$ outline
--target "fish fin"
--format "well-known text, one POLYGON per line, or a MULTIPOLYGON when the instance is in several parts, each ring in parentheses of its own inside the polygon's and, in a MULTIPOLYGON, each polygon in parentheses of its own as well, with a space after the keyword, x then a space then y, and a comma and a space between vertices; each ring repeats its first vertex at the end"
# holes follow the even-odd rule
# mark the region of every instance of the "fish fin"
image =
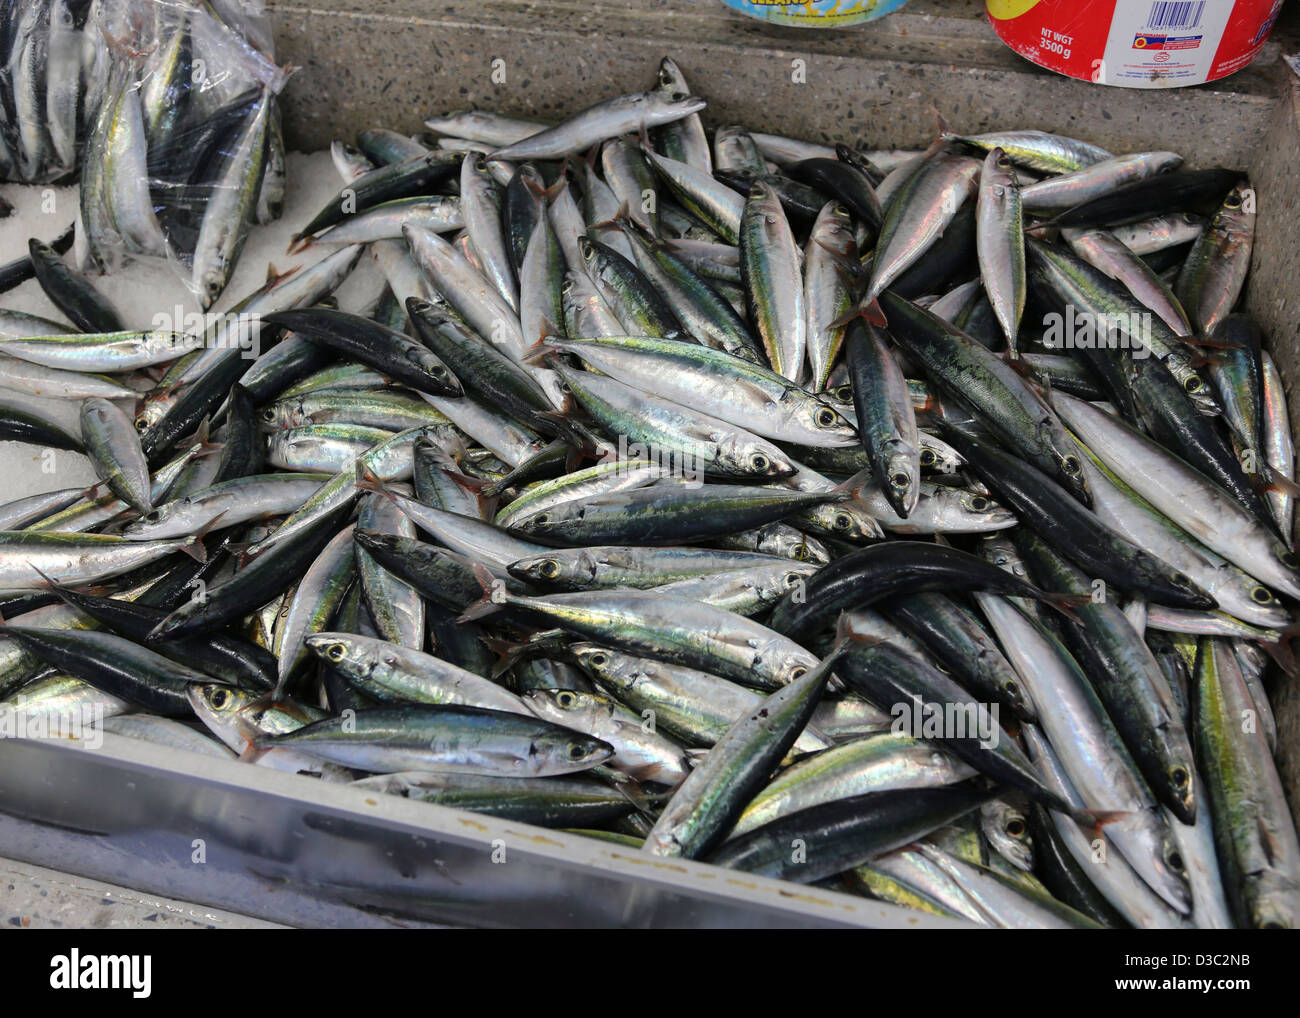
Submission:
POLYGON ((459 486, 476 495, 480 495, 493 483, 466 475, 457 470, 444 466, 443 471, 451 480, 459 486))
POLYGON ((709 747, 692 747, 684 749, 684 756, 689 767, 693 770, 699 767, 707 758, 711 750, 709 747))
POLYGON ((298 265, 293 266, 289 269, 282 272, 275 267, 274 264, 268 261, 266 283, 268 285, 276 285, 295 275, 301 270, 302 266, 298 265))
POLYGON ((562 342, 564 338, 557 336, 547 336, 543 335, 526 348, 519 359, 519 364, 534 366, 544 366, 548 358, 559 352, 548 340, 562 342))
POLYGON ((957 137, 951 126, 935 104, 932 103, 930 108, 936 125, 936 136, 938 140, 950 140, 957 137))
POLYGON ((359 461, 356 465, 356 485, 358 489, 383 495, 396 503, 394 494, 371 470, 359 461))
POLYGON ((1084 623, 1072 609, 1077 606, 1089 603, 1092 595, 1077 595, 1065 593, 1057 593, 1043 592, 1040 597, 1040 602, 1051 607, 1064 617, 1073 623, 1082 627, 1084 623))
POLYGON ((828 324, 827 329, 838 329, 846 326, 858 318, 863 317, 863 311, 862 307, 856 305, 828 324))
POLYGON ((500 610, 504 603, 495 599, 504 588, 490 571, 480 563, 473 563, 473 571, 483 591, 483 597, 467 607, 457 619, 458 623, 470 622, 494 614, 500 610))
POLYGON ((522 659, 528 646, 527 642, 512 641, 487 635, 481 635, 478 639, 497 656, 492 666, 492 678, 498 678, 522 659))
POLYGON ((888 327, 888 321, 880 305, 877 297, 872 297, 868 304, 863 307, 863 317, 870 323, 878 327, 883 328, 888 327))
POLYGON ((584 170, 584 163, 591 165, 591 161, 584 158, 580 158, 573 154, 566 156, 562 164, 565 172, 574 174, 576 178, 580 178, 584 170))
POLYGON ((201 421, 196 431, 195 438, 200 449, 195 458, 205 456, 221 451, 224 447, 223 443, 211 441, 210 436, 211 425, 209 416, 205 416, 201 421))
POLYGON ((1235 350, 1243 348, 1243 344, 1229 341, 1204 333, 1196 333, 1189 336, 1179 336, 1178 339, 1185 344, 1197 348, 1216 350, 1235 350))
MULTIPOLYGON (((656 796, 646 792, 640 782, 631 778, 624 781, 610 780, 610 787, 625 798, 642 814, 648 816, 654 816, 657 812, 657 803, 662 803, 667 797, 666 795, 656 796)), ((689 756, 692 752, 696 753, 707 754, 709 750, 696 748, 684 751, 688 765, 692 765, 689 756)))
POLYGON ((1044 389, 1050 390, 1050 379, 1045 376, 1039 377, 1022 358, 1018 350, 1009 345, 998 354, 1005 363, 1023 377, 1029 380, 1039 382, 1044 389))
POLYGON ((1292 479, 1287 477, 1271 464, 1266 464, 1267 489, 1294 497, 1300 494, 1300 485, 1292 479))
POLYGON ((569 425, 569 421, 567 417, 564 413, 558 412, 541 411, 536 415, 541 419, 545 420, 559 428, 564 428, 569 425))
POLYGON ((273 746, 269 740, 274 737, 268 736, 259 736, 248 743, 243 751, 239 754, 238 758, 241 762, 250 763, 255 763, 270 750, 273 746))
POLYGON ((616 229, 625 232, 632 230, 634 225, 630 217, 628 201, 624 200, 615 213, 610 219, 590 224, 588 230, 616 229))
POLYGON ((29 562, 31 567, 42 579, 47 587, 65 601, 68 600, 64 593, 73 589, 61 584, 54 580, 40 568, 29 562))
POLYGON ((1103 833, 1103 828, 1109 824, 1126 818, 1132 815, 1130 811, 1078 810, 1065 810, 1077 823, 1084 827, 1095 837, 1100 837, 1103 833))
POLYGON ((835 250, 820 239, 814 238, 813 243, 824 251, 831 257, 832 263, 835 267, 850 279, 857 279, 863 274, 864 270, 861 262, 857 258, 847 257, 835 250))
POLYGON ((179 549, 201 564, 207 561, 207 551, 201 540, 200 536, 196 534, 189 537, 179 549))
POLYGON ((861 647, 874 646, 886 642, 883 638, 854 632, 852 628, 851 613, 846 611, 840 613, 836 623, 835 638, 833 646, 833 652, 837 652, 851 644, 861 647))
POLYGON ((854 474, 836 486, 833 490, 847 492, 854 495, 872 482, 873 476, 872 469, 868 467, 854 474))
POLYGON ((193 536, 200 541, 207 537, 211 532, 219 528, 219 522, 230 510, 223 510, 199 528, 193 536))
POLYGON ((1262 642, 1261 647, 1274 663, 1291 679, 1300 678, 1300 665, 1290 645, 1289 640, 1285 640, 1273 643, 1262 642))

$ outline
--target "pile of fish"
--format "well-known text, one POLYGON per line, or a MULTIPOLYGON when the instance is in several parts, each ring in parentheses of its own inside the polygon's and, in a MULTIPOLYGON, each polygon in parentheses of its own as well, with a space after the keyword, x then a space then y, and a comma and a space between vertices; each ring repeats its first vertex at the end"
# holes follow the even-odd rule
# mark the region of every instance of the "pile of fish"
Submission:
POLYGON ((79 268, 112 269, 129 257, 163 257, 182 267, 206 309, 222 292, 251 225, 278 218, 284 194, 284 153, 275 98, 287 75, 272 62, 270 36, 260 5, 218 0, 198 7, 159 0, 5 0, 0 5, 0 179, 45 182, 62 180, 83 166, 76 255, 79 268))
POLYGON ((478 111, 433 118, 422 140, 379 128, 333 150, 340 191, 295 237, 294 248, 324 253, 312 266, 271 280, 201 336, 125 330, 93 286, 49 252, 33 248, 31 268, 70 324, 0 313, 4 437, 86 452, 102 482, 0 506, 0 690, 10 721, 98 711, 105 731, 449 806, 1002 927, 1293 927, 1300 924, 1300 849, 1273 759, 1275 731, 1266 685, 1293 674, 1289 604, 1300 598, 1300 563, 1291 547, 1294 459, 1282 385, 1254 322, 1239 311, 1257 200, 1240 172, 1185 168, 1173 152, 1114 155, 1084 142, 1025 129, 941 137, 925 152, 868 152, 700 123, 704 106, 668 58, 651 90, 606 100, 555 126, 478 111), (331 296, 364 257, 379 267, 370 303, 353 314, 331 296), (32 394, 81 401, 80 431, 57 427, 32 394))

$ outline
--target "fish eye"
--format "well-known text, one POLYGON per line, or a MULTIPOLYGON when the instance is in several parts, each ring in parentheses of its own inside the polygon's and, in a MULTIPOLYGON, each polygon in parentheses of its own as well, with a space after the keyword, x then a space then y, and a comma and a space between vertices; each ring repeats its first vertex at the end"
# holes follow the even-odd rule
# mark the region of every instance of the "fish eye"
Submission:
POLYGON ((267 408, 262 413, 262 419, 268 422, 273 422, 275 419, 275 411, 271 408, 267 408))
POLYGON ((584 759, 588 754, 587 748, 584 744, 577 742, 571 742, 568 746, 568 755, 570 759, 576 761, 584 759))
POLYGON ((1185 865, 1182 856, 1176 851, 1170 851, 1167 857, 1167 861, 1170 867, 1176 872, 1181 873, 1185 872, 1185 865))
POLYGON ((998 167, 1004 169, 1008 169, 1012 166, 1011 160, 1006 156, 1004 155, 997 160, 998 167))
POLYGON ((798 666, 791 670, 790 675, 791 681, 797 680, 807 674, 808 670, 806 667, 798 666))
POLYGON ((569 709, 577 705, 577 697, 573 692, 565 690, 557 694, 556 698, 556 702, 558 706, 564 709, 569 709))
POLYGON ((1175 767, 1170 774, 1172 780, 1175 787, 1182 788, 1186 786, 1189 779, 1189 775, 1187 770, 1181 767, 1175 767))
POLYGON ((572 293, 575 287, 575 281, 571 278, 566 278, 561 285, 561 291, 562 295, 568 295, 572 293))
POLYGON ((446 373, 446 368, 441 365, 434 365, 429 370, 432 375, 436 377, 443 377, 446 373))
POLYGON ((799 561, 805 561, 810 557, 810 553, 806 544, 800 544, 793 549, 791 553, 791 557, 799 561))
POLYGON ((554 560, 546 560, 538 565, 538 574, 545 578, 553 578, 558 575, 560 571, 560 567, 558 562, 554 560))
POLYGON ((1079 473, 1081 468, 1079 460, 1073 456, 1067 456, 1062 461, 1062 468, 1068 475, 1075 475, 1079 473))
POLYGON ((672 102, 682 102, 689 98, 688 94, 684 92, 675 92, 671 94, 670 98, 672 102))
POLYGON ((1203 387, 1203 383, 1200 377, 1196 375, 1191 375, 1184 381, 1184 390, 1190 393, 1195 393, 1200 391, 1203 387))
POLYGON ((1020 817, 1015 817, 1008 820, 1004 829, 1006 834, 1014 838, 1018 839, 1024 836, 1026 832, 1026 827, 1024 822, 1020 817))
POLYGON ((549 512, 540 512, 532 518, 531 522, 536 525, 545 525, 549 523, 551 518, 549 512))
POLYGON ((331 661, 341 661, 346 655, 346 647, 342 642, 332 644, 327 648, 326 655, 331 661))
POLYGON ((134 420, 134 425, 137 431, 142 432, 147 431, 150 425, 148 420, 142 416, 134 420))
POLYGON ((988 508, 989 504, 988 500, 982 496, 977 495, 970 500, 970 507, 973 511, 978 512, 984 511, 988 508))
POLYGON ((897 489, 905 489, 909 486, 911 479, 909 475, 901 471, 892 475, 890 479, 891 486, 897 489))
POLYGON ((834 426, 838 420, 838 415, 831 409, 827 407, 823 407, 816 412, 815 419, 817 425, 824 428, 828 428, 834 426))
POLYGON ((838 387, 834 390, 834 398, 843 403, 849 403, 852 399, 852 387, 846 384, 838 387))
POLYGON ((660 84, 665 87, 671 86, 673 82, 673 78, 670 72, 665 68, 660 70, 659 79, 660 84))
POLYGON ((757 471, 766 471, 770 466, 770 460, 764 455, 759 453, 753 455, 750 460, 750 464, 753 469, 757 471))
POLYGON ((142 517, 144 523, 156 523, 160 521, 162 517, 161 510, 154 509, 142 517))
POLYGON ((836 530, 844 531, 849 529, 852 525, 852 519, 847 513, 837 513, 833 520, 833 525, 836 530))
POLYGON ((608 661, 608 655, 603 652, 596 652, 589 656, 589 662, 593 667, 600 668, 605 666, 608 661))
POLYGON ((922 466, 933 466, 937 461, 937 457, 933 450, 927 448, 921 450, 919 457, 919 461, 922 466))
POLYGON ((1240 196, 1234 192, 1227 197, 1224 202, 1224 206, 1226 209, 1233 210, 1240 208, 1242 204, 1240 196))
POLYGON ((1294 553, 1288 551, 1279 555, 1279 561, 1288 568, 1293 569, 1300 567, 1300 560, 1298 560, 1294 553))
POLYGON ((1262 586, 1256 586, 1251 591, 1251 597, 1254 602, 1261 605, 1270 603, 1273 599, 1271 592, 1266 588, 1262 586))
POLYGON ((220 687, 208 691, 207 696, 208 703, 214 710, 223 710, 229 704, 230 698, 228 691, 220 687))

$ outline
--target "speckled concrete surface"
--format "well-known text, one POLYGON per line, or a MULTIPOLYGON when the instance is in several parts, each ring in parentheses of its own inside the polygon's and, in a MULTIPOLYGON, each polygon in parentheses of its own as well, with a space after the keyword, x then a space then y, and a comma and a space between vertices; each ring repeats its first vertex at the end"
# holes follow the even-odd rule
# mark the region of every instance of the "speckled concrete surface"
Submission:
POLYGON ((272 929, 284 927, 255 918, 148 894, 0 857, 0 928, 39 929, 75 928, 110 929, 272 929))
POLYGON ((1162 92, 1157 114, 1148 92, 1086 86, 1032 66, 1001 44, 984 21, 979 0, 922 1, 878 22, 841 31, 777 28, 739 15, 714 0, 620 0, 534 3, 521 0, 385 0, 317 0, 309 4, 270 0, 279 60, 299 66, 283 97, 289 144, 310 151, 375 123, 416 132, 429 112, 477 106, 548 119, 587 106, 597 97, 649 87, 661 57, 671 52, 694 87, 708 97, 707 123, 737 123, 824 140, 855 137, 873 148, 922 147, 934 137, 933 105, 962 130, 974 132, 1005 123, 1078 135, 1123 151, 1162 148, 1184 151, 1213 124, 1218 158, 1239 163, 1256 146, 1271 116, 1278 49, 1272 45, 1256 65, 1215 85, 1162 92))

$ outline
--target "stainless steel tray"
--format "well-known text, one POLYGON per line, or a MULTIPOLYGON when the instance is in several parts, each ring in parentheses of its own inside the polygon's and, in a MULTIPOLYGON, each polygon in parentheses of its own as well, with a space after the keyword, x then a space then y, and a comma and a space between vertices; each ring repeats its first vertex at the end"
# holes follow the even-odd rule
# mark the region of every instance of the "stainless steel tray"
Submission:
POLYGON ((590 927, 965 927, 865 899, 749 876, 690 861, 658 859, 596 840, 361 790, 105 734, 99 748, 73 741, 0 740, 0 853, 174 897, 298 925, 364 926, 427 925, 590 927))

